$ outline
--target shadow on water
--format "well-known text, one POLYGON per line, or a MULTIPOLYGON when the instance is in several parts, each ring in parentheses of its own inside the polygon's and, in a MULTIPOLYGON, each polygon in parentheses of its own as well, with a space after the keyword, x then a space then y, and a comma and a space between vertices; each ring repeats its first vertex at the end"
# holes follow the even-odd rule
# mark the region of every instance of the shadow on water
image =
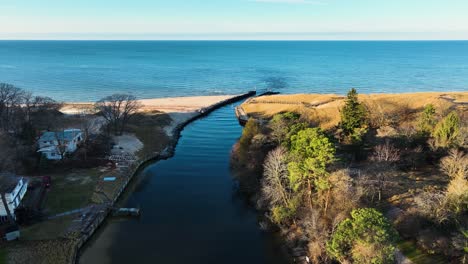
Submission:
POLYGON ((264 84, 265 82, 265 87, 268 89, 277 91, 288 87, 288 85, 287 78, 283 77, 268 77, 263 80, 264 84))
POLYGON ((142 210, 141 218, 128 220, 116 219, 108 220, 104 227, 99 230, 95 238, 87 245, 80 259, 80 263, 162 263, 166 264, 177 263, 228 263, 287 263, 273 235, 261 231, 257 222, 257 214, 236 192, 236 184, 232 177, 229 164, 231 148, 242 132, 234 115, 233 104, 217 110, 206 117, 187 126, 183 132, 173 158, 149 165, 140 172, 127 195, 122 201, 123 206, 140 206, 142 210))

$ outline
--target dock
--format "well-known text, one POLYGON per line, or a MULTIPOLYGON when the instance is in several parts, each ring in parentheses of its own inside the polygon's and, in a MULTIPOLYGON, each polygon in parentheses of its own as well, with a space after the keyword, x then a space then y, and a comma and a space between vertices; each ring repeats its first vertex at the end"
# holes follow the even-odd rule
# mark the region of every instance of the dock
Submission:
POLYGON ((140 210, 139 208, 114 208, 112 215, 112 216, 121 217, 130 216, 137 217, 141 215, 140 210))

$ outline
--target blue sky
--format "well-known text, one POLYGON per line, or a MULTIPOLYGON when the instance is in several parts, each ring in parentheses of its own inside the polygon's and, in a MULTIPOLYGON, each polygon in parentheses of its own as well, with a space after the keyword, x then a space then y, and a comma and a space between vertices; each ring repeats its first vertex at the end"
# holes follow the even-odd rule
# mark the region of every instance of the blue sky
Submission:
POLYGON ((163 0, 0 0, 0 39, 378 39, 468 39, 468 0, 462 0, 163 0))

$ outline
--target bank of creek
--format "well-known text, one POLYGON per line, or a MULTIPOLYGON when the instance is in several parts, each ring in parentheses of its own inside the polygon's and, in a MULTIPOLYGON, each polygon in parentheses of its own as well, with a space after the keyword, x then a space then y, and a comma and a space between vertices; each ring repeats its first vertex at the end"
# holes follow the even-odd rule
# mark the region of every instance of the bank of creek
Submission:
POLYGON ((182 133, 173 158, 147 165, 134 179, 120 205, 128 207, 141 207, 142 215, 137 219, 122 219, 110 218, 97 232, 92 240, 83 248, 79 263, 159 263, 164 264, 207 263, 287 263, 272 235, 261 231, 257 223, 257 214, 253 208, 249 207, 236 191, 236 185, 231 173, 229 164, 231 148, 241 134, 242 129, 234 116, 234 103, 215 111, 207 116, 188 125, 182 133))

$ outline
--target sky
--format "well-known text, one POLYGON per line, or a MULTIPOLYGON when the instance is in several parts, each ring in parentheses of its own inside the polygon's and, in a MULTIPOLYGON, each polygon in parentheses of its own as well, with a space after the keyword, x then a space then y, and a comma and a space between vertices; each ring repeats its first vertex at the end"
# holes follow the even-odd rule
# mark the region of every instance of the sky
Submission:
POLYGON ((178 39, 208 39, 231 40, 239 39, 268 40, 383 40, 389 39, 398 40, 468 39, 468 0, 0 0, 0 39, 178 39))

